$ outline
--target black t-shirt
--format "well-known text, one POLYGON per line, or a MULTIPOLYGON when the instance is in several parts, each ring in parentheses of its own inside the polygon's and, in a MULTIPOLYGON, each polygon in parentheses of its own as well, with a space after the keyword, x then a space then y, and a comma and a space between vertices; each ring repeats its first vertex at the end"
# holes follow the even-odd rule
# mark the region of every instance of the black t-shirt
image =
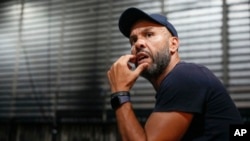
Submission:
POLYGON ((242 122, 240 115, 235 105, 223 85, 215 75, 205 67, 200 65, 190 63, 180 62, 175 67, 164 79, 159 88, 156 95, 156 104, 154 110, 154 112, 178 111, 192 113, 194 117, 190 126, 182 140, 193 141, 225 141, 229 140, 229 124, 241 124, 242 122))

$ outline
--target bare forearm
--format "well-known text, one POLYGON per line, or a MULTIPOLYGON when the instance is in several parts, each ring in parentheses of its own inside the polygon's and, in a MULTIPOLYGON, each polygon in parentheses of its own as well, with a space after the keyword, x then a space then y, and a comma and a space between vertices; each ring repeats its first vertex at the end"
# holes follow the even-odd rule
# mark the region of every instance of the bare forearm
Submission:
POLYGON ((124 103, 121 107, 116 110, 116 116, 118 124, 118 127, 123 141, 146 141, 146 137, 145 132, 143 128, 137 119, 134 113, 132 106, 130 102, 124 103))

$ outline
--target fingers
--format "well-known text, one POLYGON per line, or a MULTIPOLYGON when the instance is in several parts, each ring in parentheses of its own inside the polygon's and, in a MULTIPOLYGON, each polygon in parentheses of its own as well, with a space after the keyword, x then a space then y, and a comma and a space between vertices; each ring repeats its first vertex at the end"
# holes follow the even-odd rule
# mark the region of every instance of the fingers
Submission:
POLYGON ((134 63, 135 61, 135 55, 124 55, 122 56, 111 66, 110 70, 112 70, 112 68, 114 68, 118 66, 123 67, 124 70, 126 66, 130 71, 133 67, 131 66, 133 65, 129 63, 134 63))
POLYGON ((136 59, 135 60, 136 56, 135 55, 127 54, 129 55, 124 55, 119 58, 118 60, 122 60, 120 61, 127 63, 129 62, 134 63, 136 59))
POLYGON ((113 92, 118 91, 127 91, 131 89, 138 77, 141 73, 148 65, 147 63, 140 64, 135 70, 131 69, 133 65, 129 64, 132 59, 136 59, 134 55, 125 55, 121 57, 111 66, 111 67, 107 72, 107 76, 109 80, 109 83, 111 87, 111 91, 113 92))
POLYGON ((133 68, 130 63, 135 63, 136 57, 135 55, 127 54, 129 55, 124 55, 119 58, 111 67, 109 71, 113 69, 111 68, 113 68, 120 65, 125 67, 126 65, 128 69, 135 73, 135 75, 140 75, 140 74, 143 70, 147 68, 148 64, 146 63, 140 64, 134 71, 130 70, 133 68))
POLYGON ((140 75, 142 71, 146 69, 148 66, 148 64, 146 63, 142 63, 144 64, 140 64, 134 71, 134 72, 136 75, 140 75))

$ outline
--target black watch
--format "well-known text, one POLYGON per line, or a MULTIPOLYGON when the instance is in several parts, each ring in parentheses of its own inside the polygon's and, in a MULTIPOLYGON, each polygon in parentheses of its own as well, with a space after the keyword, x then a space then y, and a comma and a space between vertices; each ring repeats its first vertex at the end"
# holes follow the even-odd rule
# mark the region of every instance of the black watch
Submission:
POLYGON ((130 93, 126 91, 122 91, 114 93, 111 95, 111 103, 112 109, 116 110, 116 109, 122 105, 122 104, 130 101, 130 93))

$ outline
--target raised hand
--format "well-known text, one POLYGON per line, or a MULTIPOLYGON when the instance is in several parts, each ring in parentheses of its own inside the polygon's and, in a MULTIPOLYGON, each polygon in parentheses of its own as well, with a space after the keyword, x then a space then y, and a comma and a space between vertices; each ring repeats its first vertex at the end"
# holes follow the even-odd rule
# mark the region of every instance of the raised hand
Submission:
POLYGON ((129 91, 132 87, 140 74, 148 65, 147 63, 140 64, 135 70, 130 69, 133 67, 129 64, 129 62, 134 63, 135 59, 135 55, 123 55, 113 64, 107 74, 109 81, 112 93, 119 91, 129 91))

